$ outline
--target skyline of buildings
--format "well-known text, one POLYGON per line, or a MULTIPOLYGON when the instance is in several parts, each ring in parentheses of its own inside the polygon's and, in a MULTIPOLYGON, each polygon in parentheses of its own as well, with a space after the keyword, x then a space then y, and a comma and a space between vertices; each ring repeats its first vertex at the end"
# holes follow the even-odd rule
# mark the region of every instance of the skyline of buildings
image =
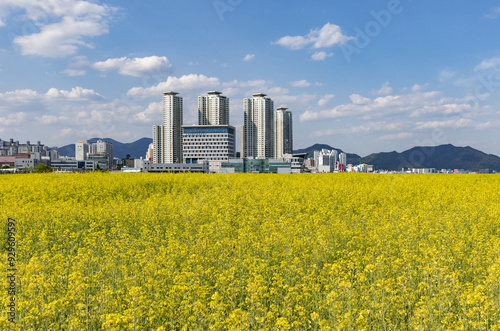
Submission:
MULTIPOLYGON (((288 155, 284 158, 266 159, 230 159, 226 161, 215 160, 210 162, 175 164, 154 164, 149 158, 131 159, 129 155, 119 158, 113 156, 113 169, 117 166, 124 167, 125 172, 185 172, 183 171, 214 173, 247 172, 265 172, 288 173, 309 172, 313 173, 336 172, 365 172, 398 173, 495 173, 499 171, 494 169, 465 170, 468 168, 438 166, 434 168, 411 167, 394 170, 375 169, 376 166, 363 163, 357 164, 347 164, 347 154, 333 150, 322 149, 314 151, 314 157, 301 161, 301 154, 288 155)), ((51 168, 57 172, 94 171, 98 169, 107 170, 107 166, 102 166, 98 160, 76 160, 75 156, 59 156, 58 147, 48 148, 39 142, 35 145, 28 142, 23 144, 13 140, 0 140, 0 168, 0 173, 9 173, 18 171, 29 172, 40 163, 51 168)), ((91 145, 84 141, 79 141, 73 145, 74 155, 77 155, 77 143, 84 143, 91 145)), ((99 150, 97 146, 93 147, 87 146, 87 150, 95 152, 99 150)), ((148 155, 152 155, 152 144, 149 144, 148 155)), ((230 126, 207 126, 212 129, 230 126)), ((103 145, 113 146, 113 142, 107 142, 103 145)), ((192 125, 188 128, 198 128, 203 126, 192 125)), ((119 147, 120 153, 124 153, 123 148, 119 147)), ((67 145, 61 149, 67 152, 67 145)))
POLYGON ((94 143, 89 143, 85 140, 81 140, 75 143, 75 161, 95 161, 96 163, 101 169, 106 170, 113 169, 114 151, 114 147, 112 143, 103 140, 99 140, 94 143))
MULTIPOLYGON (((163 94, 162 104, 163 124, 152 126, 153 146, 153 151, 148 154, 154 164, 195 163, 202 161, 226 161, 236 157, 236 130, 229 122, 229 99, 220 92, 216 91, 210 91, 198 97, 198 125, 183 126, 183 98, 176 92, 169 91, 163 94)), ((282 156, 293 153, 293 124, 291 111, 284 107, 277 108, 275 118, 274 102, 266 94, 258 93, 251 98, 243 99, 245 123, 241 129, 240 158, 273 158, 277 155, 282 156), (277 134, 275 139, 275 130, 277 134)))

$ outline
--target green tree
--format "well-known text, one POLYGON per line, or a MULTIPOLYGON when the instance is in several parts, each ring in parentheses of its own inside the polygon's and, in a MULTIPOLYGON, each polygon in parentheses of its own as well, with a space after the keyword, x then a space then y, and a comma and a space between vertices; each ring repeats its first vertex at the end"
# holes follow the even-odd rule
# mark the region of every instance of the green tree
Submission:
POLYGON ((38 164, 34 166, 32 172, 37 173, 44 173, 51 172, 52 170, 50 167, 42 163, 38 163, 38 164))

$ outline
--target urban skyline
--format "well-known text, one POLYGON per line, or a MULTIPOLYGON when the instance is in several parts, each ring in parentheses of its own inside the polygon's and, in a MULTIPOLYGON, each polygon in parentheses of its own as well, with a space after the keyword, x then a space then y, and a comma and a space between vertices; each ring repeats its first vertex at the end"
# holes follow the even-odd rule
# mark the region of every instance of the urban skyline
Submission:
POLYGON ((295 111, 295 148, 302 148, 317 143, 327 143, 361 155, 392 150, 403 151, 413 146, 451 144, 476 148, 500 156, 497 131, 500 125, 500 48, 496 34, 500 26, 500 8, 497 1, 487 0, 477 3, 446 1, 363 1, 358 4, 335 2, 265 3, 269 10, 262 14, 259 1, 212 1, 170 2, 166 7, 154 0, 146 4, 125 0, 105 0, 89 1, 63 0, 55 6, 43 1, 5 2, 0 5, 0 111, 0 138, 21 137, 25 140, 41 140, 54 147, 93 137, 108 137, 129 142, 151 135, 151 127, 162 113, 162 104, 156 97, 165 91, 179 91, 185 95, 184 125, 197 123, 197 96, 208 91, 219 91, 229 98, 231 123, 236 127, 244 124, 242 99, 255 93, 271 94, 277 108, 286 105, 295 111), (164 18, 166 11, 175 13, 167 22, 164 18), (253 25, 255 15, 260 15, 262 23, 253 25), (222 45, 214 36, 225 36, 222 45), (279 12, 280 24, 275 23, 279 12))
MULTIPOLYGON (((198 125, 183 126, 183 97, 177 92, 163 92, 163 123, 152 125, 152 147, 153 163, 158 164, 189 163, 197 163, 202 160, 209 161, 226 161, 236 157, 236 133, 235 128, 229 124, 229 99, 216 91, 211 91, 204 95, 198 97, 198 125)), ((245 124, 240 127, 240 158, 282 158, 293 153, 293 129, 292 112, 285 107, 274 110, 274 102, 266 94, 258 93, 251 98, 243 98, 245 124)), ((79 147, 77 143, 76 148, 78 153, 79 147)))

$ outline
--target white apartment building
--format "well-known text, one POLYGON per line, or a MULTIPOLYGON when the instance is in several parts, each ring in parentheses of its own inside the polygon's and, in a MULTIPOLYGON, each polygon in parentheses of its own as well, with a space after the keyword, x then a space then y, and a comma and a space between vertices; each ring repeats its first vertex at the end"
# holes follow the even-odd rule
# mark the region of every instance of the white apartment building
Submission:
POLYGON ((339 162, 338 169, 336 169, 340 172, 345 172, 347 167, 347 154, 345 153, 340 153, 339 156, 339 162))
POLYGON ((229 100, 227 97, 220 95, 223 93, 215 91, 210 91, 212 92, 208 92, 206 96, 198 96, 198 125, 229 125, 229 100))
POLYGON ((182 136, 183 114, 183 101, 182 97, 176 96, 179 94, 175 92, 165 92, 163 98, 163 130, 162 141, 163 159, 161 163, 182 163, 182 136))
POLYGON ((277 109, 275 114, 274 131, 275 140, 274 145, 274 158, 282 158, 286 154, 293 154, 293 148, 292 113, 284 107, 281 107, 277 109))
POLYGON ((85 160, 92 160, 97 162, 101 169, 106 170, 113 169, 113 159, 114 157, 113 144, 102 140, 98 140, 97 142, 90 145, 90 152, 86 156, 85 160))
POLYGON ((82 161, 86 160, 87 155, 90 151, 90 145, 87 141, 83 140, 79 140, 75 145, 75 160, 80 161, 82 161))
POLYGON ((331 150, 322 149, 317 155, 316 163, 318 171, 319 172, 332 172, 336 170, 336 166, 338 162, 338 152, 335 150, 331 150))
POLYGON ((164 131, 163 125, 153 125, 153 156, 152 154, 153 159, 153 163, 163 163, 163 129, 164 131))
POLYGON ((203 161, 213 162, 211 161, 227 161, 235 157, 235 128, 228 125, 194 125, 190 126, 183 126, 183 159, 186 164, 199 163, 203 161))
POLYGON ((253 98, 244 98, 244 127, 242 137, 243 139, 241 155, 242 158, 248 158, 252 157, 257 158, 274 158, 274 102, 263 93, 253 94, 253 98))

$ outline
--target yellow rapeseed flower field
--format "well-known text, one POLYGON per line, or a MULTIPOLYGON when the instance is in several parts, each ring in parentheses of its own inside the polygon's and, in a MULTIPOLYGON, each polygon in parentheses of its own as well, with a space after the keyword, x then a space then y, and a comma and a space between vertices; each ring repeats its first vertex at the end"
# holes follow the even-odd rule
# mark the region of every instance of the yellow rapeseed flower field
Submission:
POLYGON ((324 174, 305 175, 245 174, 208 175, 198 174, 125 174, 92 173, 86 174, 0 175, 1 219, 4 239, 0 258, 2 286, 0 297, 4 308, 0 316, 0 329, 7 330, 500 330, 500 175, 440 175, 324 174), (8 218, 15 220, 16 283, 14 323, 8 320, 8 305, 12 297, 8 290, 8 218))

